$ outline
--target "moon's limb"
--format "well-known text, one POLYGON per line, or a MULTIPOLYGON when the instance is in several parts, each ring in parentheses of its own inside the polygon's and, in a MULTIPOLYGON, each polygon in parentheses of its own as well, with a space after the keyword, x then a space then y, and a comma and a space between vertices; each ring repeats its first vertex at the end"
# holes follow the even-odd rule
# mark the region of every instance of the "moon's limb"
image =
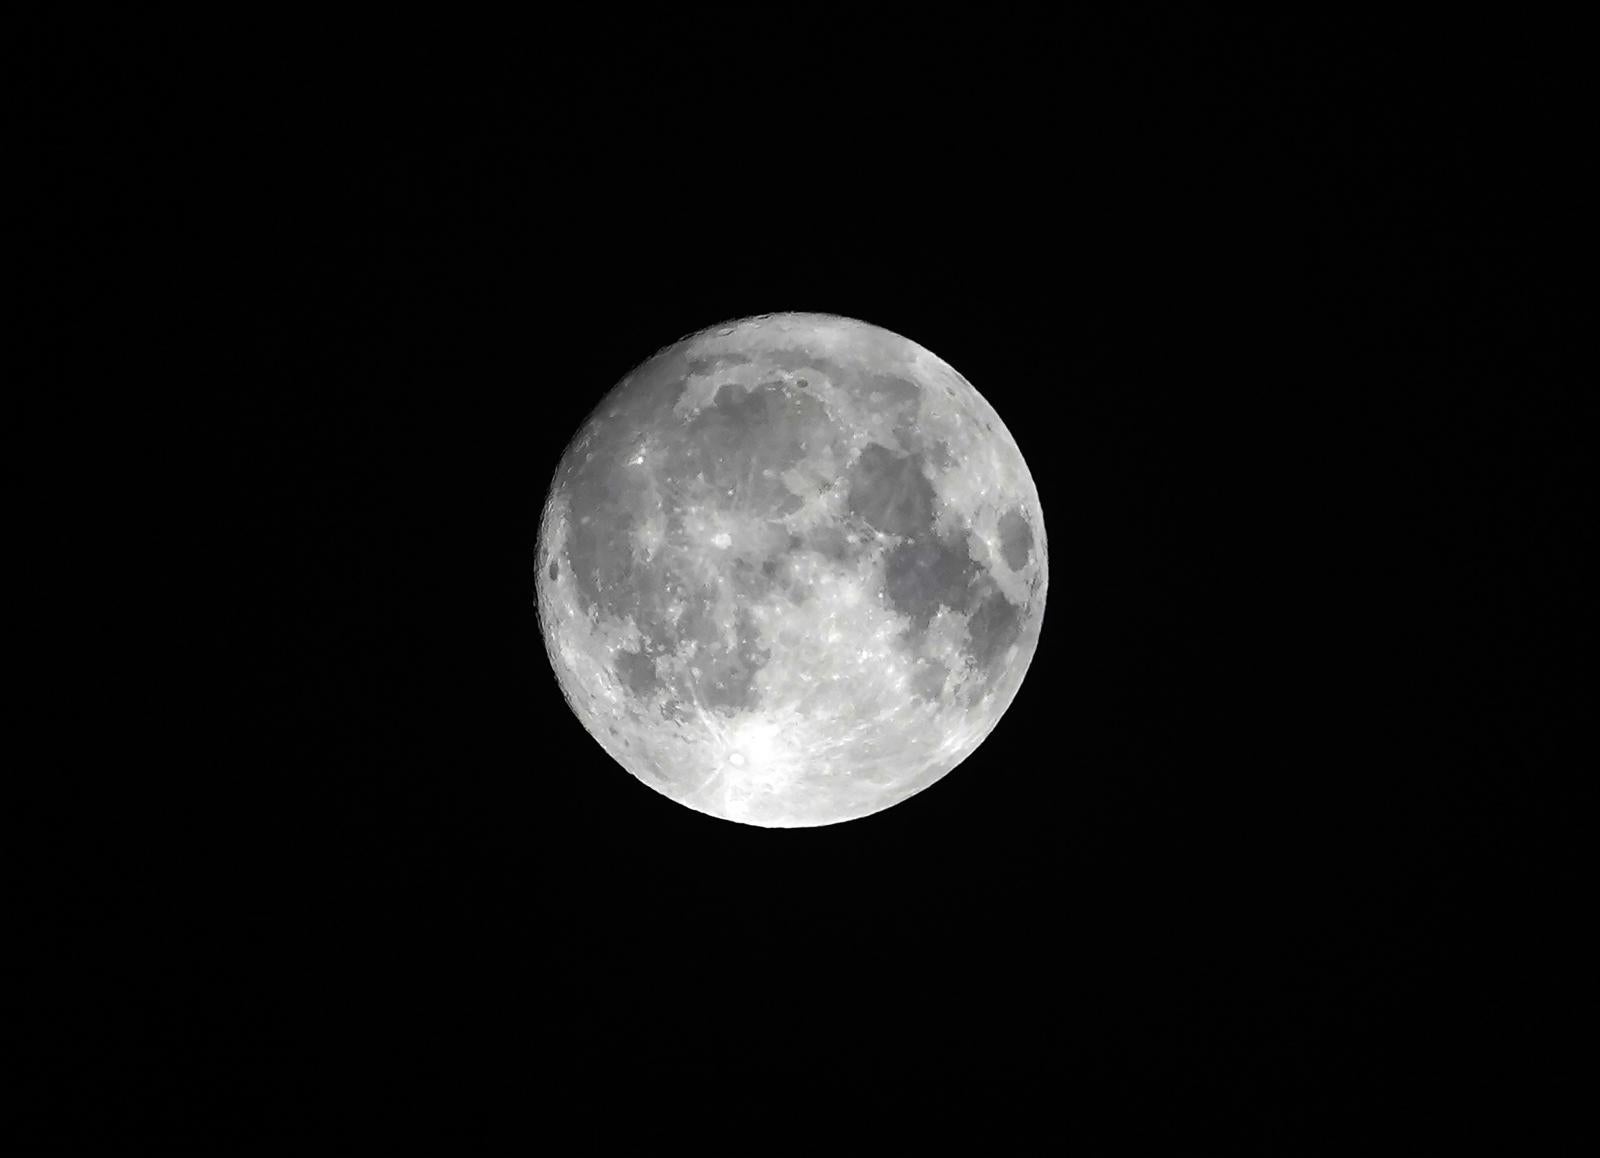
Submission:
POLYGON ((753 318, 690 336, 659 352, 610 392, 582 426, 559 466, 541 518, 538 579, 540 619, 557 680, 579 719, 618 762, 656 790, 708 814, 766 826, 813 826, 870 814, 913 794, 954 768, 984 740, 1014 698, 1037 644, 1048 581, 1046 540, 1037 491, 1016 443, 987 402, 950 366, 913 342, 864 323, 825 315, 784 314, 753 318))

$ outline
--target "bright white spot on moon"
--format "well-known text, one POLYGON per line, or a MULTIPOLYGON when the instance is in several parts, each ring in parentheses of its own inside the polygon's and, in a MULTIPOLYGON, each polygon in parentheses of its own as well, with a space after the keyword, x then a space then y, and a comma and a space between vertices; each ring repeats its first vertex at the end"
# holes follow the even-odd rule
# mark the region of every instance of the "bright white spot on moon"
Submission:
POLYGON ((659 793, 712 816, 770 827, 815 826, 869 815, 919 792, 962 762, 994 728, 1017 692, 1037 646, 1048 582, 1048 559, 1038 495, 1020 451, 993 408, 949 365, 911 341, 864 323, 823 315, 784 314, 754 318, 702 331, 656 353, 611 391, 575 436, 556 473, 541 517, 537 581, 540 621, 552 667, 573 712, 613 759, 659 793))

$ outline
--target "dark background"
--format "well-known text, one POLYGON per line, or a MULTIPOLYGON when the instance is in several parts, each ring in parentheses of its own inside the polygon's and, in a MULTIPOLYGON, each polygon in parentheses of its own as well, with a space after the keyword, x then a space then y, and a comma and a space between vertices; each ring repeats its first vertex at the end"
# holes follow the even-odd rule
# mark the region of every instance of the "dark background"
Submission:
POLYGON ((67 211, 47 280, 70 304, 49 350, 58 381, 23 413, 71 454, 19 447, 30 597, 69 609, 17 707, 49 727, 48 803, 25 817, 47 852, 24 862, 23 1096, 9 1123, 31 1147, 236 1151, 439 1126, 464 1138, 506 1119, 533 1140, 716 1148, 730 1126, 756 1147, 801 1130, 901 1147, 976 1122, 995 1151, 1064 1140, 1109 1153, 1419 1153, 1463 1139, 1535 1136, 1578 1088, 1559 1057, 1575 1027, 1570 809, 1559 728, 1584 686, 1557 675, 1576 622, 1563 594, 1591 527, 1577 516, 1575 426, 1557 355, 1570 333, 1549 287, 1560 83, 1541 36, 1490 29, 1474 44, 1331 27, 1264 29, 1199 15, 1110 26, 1001 14, 893 29, 807 12, 750 24, 538 21, 501 29, 96 26, 48 42, 46 197, 67 211), (938 787, 873 818, 818 830, 772 832, 706 819, 648 791, 607 760, 563 704, 536 630, 532 572, 538 509, 563 444, 605 390, 654 349, 718 320, 786 309, 840 312, 904 333, 952 362, 998 409, 1030 462, 1044 505, 1053 575, 1043 638, 1026 684, 993 736, 938 787), (80 535, 50 513, 76 502, 80 535))

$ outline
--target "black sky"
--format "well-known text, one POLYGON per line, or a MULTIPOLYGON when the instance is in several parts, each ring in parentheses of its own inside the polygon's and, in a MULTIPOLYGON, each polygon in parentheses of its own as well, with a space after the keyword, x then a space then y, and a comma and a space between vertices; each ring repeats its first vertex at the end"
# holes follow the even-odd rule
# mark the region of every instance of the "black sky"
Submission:
POLYGON ((111 320, 71 315, 55 351, 66 432, 88 411, 107 422, 119 466, 83 485, 112 549, 66 591, 116 679, 61 662, 66 738, 96 746, 110 710, 136 717, 107 759, 64 759, 26 918, 40 955, 21 1128, 33 1141, 230 1152, 428 1123, 468 1132, 509 1116, 540 1140, 578 1130, 598 1148, 641 1136, 713 1148, 712 1122, 836 1132, 866 1117, 896 1146, 960 1120, 986 1123, 989 1153, 1092 1140, 1106 1153, 1415 1153, 1494 1130, 1521 1138, 1575 1087, 1545 1037, 1564 1022, 1573 938, 1558 730, 1579 692, 1554 674, 1574 625, 1561 596, 1582 542, 1569 400, 1556 357, 1567 336, 1543 278, 1560 181, 1544 175, 1556 87, 1537 82, 1539 49, 1503 42, 1480 71, 1447 44, 1165 17, 1114 29, 1014 15, 895 30, 808 16, 783 27, 535 23, 502 34, 331 28, 106 32, 60 41, 50 176, 69 214, 59 283, 111 320), (770 832, 705 819, 646 790, 609 761, 563 705, 533 617, 533 543, 542 494, 568 436, 604 391, 655 348, 718 320, 788 308, 845 313, 908 335, 955 364, 999 410, 1030 463, 1045 507, 1052 579, 1043 639, 1022 693, 983 748, 935 788, 879 816, 818 831, 770 832))

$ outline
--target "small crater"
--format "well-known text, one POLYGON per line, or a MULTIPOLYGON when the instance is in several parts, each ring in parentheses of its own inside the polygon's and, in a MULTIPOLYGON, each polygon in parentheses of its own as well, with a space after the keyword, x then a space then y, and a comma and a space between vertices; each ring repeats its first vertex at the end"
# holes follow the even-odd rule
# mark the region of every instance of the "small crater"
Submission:
POLYGON ((557 580, 559 573, 559 569, 558 562, 552 558, 548 568, 548 577, 553 582, 557 580))

